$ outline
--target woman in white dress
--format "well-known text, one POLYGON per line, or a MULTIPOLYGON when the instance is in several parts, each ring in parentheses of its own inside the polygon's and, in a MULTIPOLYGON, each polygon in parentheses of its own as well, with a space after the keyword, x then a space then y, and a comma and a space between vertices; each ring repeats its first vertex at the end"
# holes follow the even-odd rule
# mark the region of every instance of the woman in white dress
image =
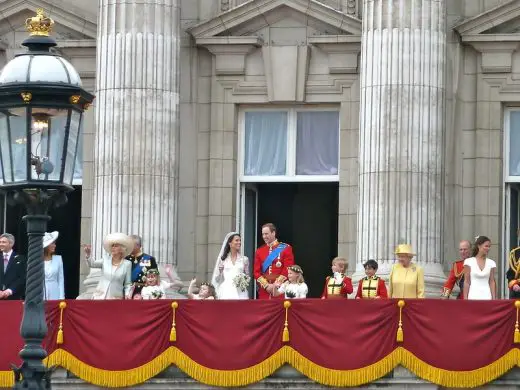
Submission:
POLYGON ((56 248, 56 241, 59 235, 57 231, 50 233, 46 232, 43 237, 44 259, 45 273, 44 296, 44 300, 60 300, 65 299, 64 286, 63 261, 61 256, 55 254, 56 248))
POLYGON ((495 276, 496 262, 486 257, 491 246, 491 242, 489 238, 484 236, 477 236, 473 248, 472 256, 464 261, 464 299, 475 300, 487 300, 496 299, 496 287, 495 276))
POLYGON ((235 232, 231 232, 226 235, 220 252, 215 265, 212 279, 212 283, 216 291, 217 298, 221 300, 238 299, 249 299, 247 286, 243 289, 235 285, 235 278, 240 275, 244 274, 249 276, 249 262, 248 258, 240 253, 241 247, 241 238, 239 233, 235 232))
POLYGON ((97 260, 91 258, 91 246, 87 244, 84 248, 87 262, 91 268, 97 268, 101 269, 101 274, 99 282, 93 295, 92 299, 96 300, 115 299, 131 299, 129 295, 131 291, 131 271, 132 263, 124 258, 132 252, 134 245, 134 241, 128 236, 122 233, 113 233, 106 236, 103 245, 107 255, 101 259, 97 260))

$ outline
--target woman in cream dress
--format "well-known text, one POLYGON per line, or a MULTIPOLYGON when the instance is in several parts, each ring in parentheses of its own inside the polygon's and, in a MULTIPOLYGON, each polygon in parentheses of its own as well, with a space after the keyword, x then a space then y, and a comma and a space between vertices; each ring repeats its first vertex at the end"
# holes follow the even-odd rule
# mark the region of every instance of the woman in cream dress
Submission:
POLYGON ((424 298, 425 294, 424 273, 422 268, 411 261, 415 255, 410 245, 403 244, 397 246, 395 253, 399 261, 393 265, 389 278, 389 298, 424 298))
POLYGON ((115 299, 130 299, 129 296, 131 289, 131 269, 132 265, 130 261, 125 259, 131 252, 134 247, 134 241, 128 236, 121 233, 113 233, 106 236, 103 246, 108 255, 98 260, 91 259, 91 246, 86 244, 85 249, 86 260, 91 268, 97 268, 101 269, 101 274, 99 282, 93 295, 92 299, 96 300, 115 299))
POLYGON ((242 274, 249 275, 249 262, 248 258, 240 253, 241 245, 241 238, 238 232, 231 232, 226 235, 213 272, 212 283, 216 291, 217 298, 222 300, 237 299, 248 299, 248 292, 247 288, 243 291, 235 286, 234 282, 234 278, 238 275, 242 274))
POLYGON ((56 248, 56 241, 59 235, 57 231, 50 233, 45 233, 43 239, 45 275, 44 300, 60 300, 65 299, 64 286, 63 262, 61 256, 55 254, 56 248))

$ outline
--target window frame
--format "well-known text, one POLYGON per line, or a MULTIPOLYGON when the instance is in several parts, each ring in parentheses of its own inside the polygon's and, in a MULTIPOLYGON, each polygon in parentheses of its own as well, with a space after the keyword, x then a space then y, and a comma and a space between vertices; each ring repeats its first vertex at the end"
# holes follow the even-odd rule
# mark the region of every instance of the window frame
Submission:
POLYGON ((520 107, 505 107, 504 112, 504 142, 503 146, 504 164, 503 168, 504 176, 504 183, 520 183, 520 175, 516 176, 512 176, 509 174, 510 168, 510 159, 511 155, 510 150, 510 144, 511 122, 511 112, 520 112, 520 107))
POLYGON ((339 182, 340 156, 341 119, 340 114, 340 108, 336 106, 294 107, 283 106, 275 107, 267 107, 242 107, 239 111, 239 146, 238 151, 239 173, 239 181, 243 183, 282 182, 339 182), (322 112, 326 111, 337 112, 339 117, 338 136, 338 174, 334 175, 296 175, 296 168, 297 140, 297 118, 298 112, 310 112, 308 111, 322 112), (286 161, 286 175, 245 175, 245 116, 247 112, 287 112, 287 138, 286 161))

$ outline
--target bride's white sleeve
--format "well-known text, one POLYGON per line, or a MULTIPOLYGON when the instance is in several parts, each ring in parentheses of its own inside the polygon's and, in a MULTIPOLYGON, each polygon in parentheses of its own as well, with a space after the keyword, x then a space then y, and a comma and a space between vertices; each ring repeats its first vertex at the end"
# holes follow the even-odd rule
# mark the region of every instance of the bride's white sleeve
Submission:
POLYGON ((247 275, 249 275, 249 260, 247 256, 244 256, 244 270, 243 272, 247 275))
POLYGON ((223 282, 224 278, 223 274, 221 272, 220 274, 219 268, 220 258, 217 258, 214 269, 212 279, 212 283, 215 287, 219 285, 223 282))

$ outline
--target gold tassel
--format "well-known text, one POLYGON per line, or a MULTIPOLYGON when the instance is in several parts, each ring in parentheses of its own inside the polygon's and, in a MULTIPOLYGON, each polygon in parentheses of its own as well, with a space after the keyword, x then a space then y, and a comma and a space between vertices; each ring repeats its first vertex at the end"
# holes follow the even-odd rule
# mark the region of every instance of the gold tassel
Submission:
POLYGON ((514 343, 516 344, 520 343, 520 338, 519 321, 520 301, 520 300, 516 300, 514 304, 514 305, 516 309, 516 318, 514 334, 514 343))
POLYGON ((63 312, 67 305, 65 301, 63 301, 59 303, 60 315, 59 329, 58 330, 56 343, 59 345, 63 344, 64 340, 63 329, 63 312))
POLYGON ((402 309, 405 305, 405 301, 404 300, 400 300, 398 301, 399 313, 399 320, 397 333, 396 337, 396 341, 401 344, 404 340, 404 335, 402 325, 402 309))
POLYGON ((176 302, 172 302, 171 306, 172 308, 172 327, 170 333, 170 342, 174 342, 177 341, 176 326, 175 318, 176 310, 178 306, 178 303, 176 302))
POLYGON ((284 343, 289 342, 290 339, 288 325, 288 310, 291 305, 291 302, 289 301, 284 301, 285 315, 285 320, 283 332, 282 340, 284 343))

